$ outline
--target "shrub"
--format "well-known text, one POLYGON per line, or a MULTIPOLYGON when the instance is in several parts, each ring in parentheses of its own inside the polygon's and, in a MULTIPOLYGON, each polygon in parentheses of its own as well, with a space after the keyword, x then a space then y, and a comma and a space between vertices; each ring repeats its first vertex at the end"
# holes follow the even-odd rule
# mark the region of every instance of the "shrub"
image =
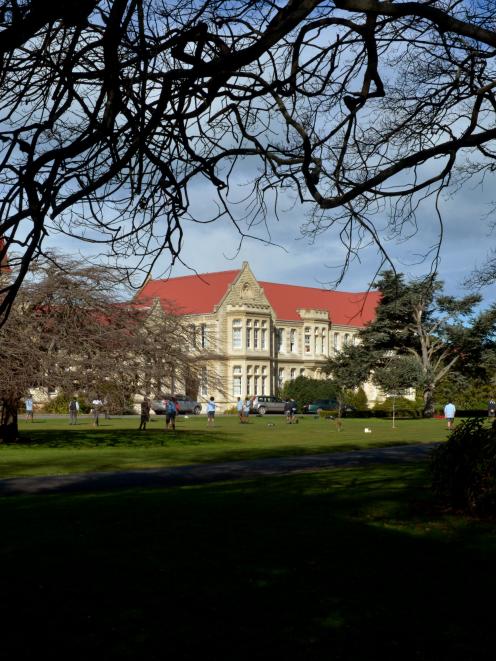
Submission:
POLYGON ((326 418, 331 417, 335 418, 338 417, 338 411, 336 410, 320 410, 319 409, 318 414, 320 418, 326 418))
POLYGON ((488 427, 484 420, 477 418, 470 418, 456 427, 445 444, 440 445, 433 453, 432 462, 432 487, 435 494, 447 504, 452 507, 477 513, 496 514, 496 430, 492 427, 488 427))
MULTIPOLYGON (((72 398, 62 393, 49 400, 43 407, 44 412, 48 413, 63 414, 69 414, 69 403, 72 398)), ((80 413, 88 413, 91 407, 87 401, 81 398, 78 398, 80 409, 80 413)))
MULTIPOLYGON (((394 402, 395 408, 395 416, 399 418, 414 418, 422 416, 422 406, 416 402, 403 397, 397 397, 394 402)), ((375 405, 373 409, 375 417, 388 417, 392 416, 393 408, 393 398, 387 398, 384 402, 378 403, 375 405)))
POLYGON ((311 402, 317 399, 337 399, 338 389, 334 381, 330 379, 314 379, 299 375, 296 379, 285 382, 280 395, 284 399, 288 399, 293 398, 297 403, 300 411, 304 404, 311 402))
POLYGON ((365 411, 368 407, 368 400, 364 389, 361 387, 355 391, 351 390, 346 390, 345 395, 345 399, 346 403, 354 407, 358 410, 365 411))
POLYGON ((237 415, 238 413, 236 406, 234 406, 224 410, 224 415, 237 415))

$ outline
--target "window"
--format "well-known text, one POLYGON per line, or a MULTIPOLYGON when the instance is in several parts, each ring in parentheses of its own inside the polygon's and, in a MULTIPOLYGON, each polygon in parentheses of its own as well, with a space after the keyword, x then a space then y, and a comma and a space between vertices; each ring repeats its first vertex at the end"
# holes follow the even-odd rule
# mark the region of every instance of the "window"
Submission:
POLYGON ((246 322, 246 348, 250 350, 251 344, 251 321, 249 318, 246 322))
POLYGON ((232 323, 232 349, 242 349, 242 323, 240 319, 234 319, 232 323))
POLYGON ((321 345, 321 353, 323 354, 327 353, 326 340, 326 334, 325 330, 322 330, 321 345))
POLYGON ((291 368, 290 372, 290 376, 291 380, 294 380, 296 377, 296 368, 291 368))
POLYGON ((276 332, 276 341, 277 351, 278 353, 283 351, 284 335, 284 330, 282 329, 277 329, 276 332))
POLYGON ((200 389, 201 395, 206 397, 208 394, 208 380, 207 369, 208 368, 204 367, 201 369, 200 382, 200 389))
POLYGON ((261 394, 264 395, 266 394, 266 390, 267 372, 267 368, 266 366, 262 366, 261 389, 261 394))
POLYGON ((344 336, 344 346, 347 346, 349 343, 350 336, 347 332, 344 336))
POLYGON ((200 327, 200 345, 202 349, 206 349, 208 347, 207 326, 207 325, 203 323, 200 327))
POLYGON ((305 370, 305 368, 301 368, 300 371, 300 376, 304 376, 305 370))
POLYGON ((256 319, 254 322, 253 337, 253 347, 256 351, 259 347, 259 335, 260 331, 259 328, 259 323, 256 319))
POLYGON ((267 322, 262 320, 261 325, 262 323, 261 334, 261 349, 264 350, 266 349, 266 340, 267 326, 267 322))
POLYGON ((241 366, 233 366, 233 393, 234 397, 241 396, 242 393, 241 374, 242 373, 241 366))
POLYGON ((284 381, 284 368, 279 368, 278 373, 278 387, 281 388, 282 388, 284 381))
POLYGON ((195 325, 191 325, 188 327, 189 335, 189 340, 190 348, 193 348, 192 349, 196 348, 196 330, 195 325))
POLYGON ((252 379, 251 375, 247 375, 246 380, 246 385, 247 395, 251 395, 252 394, 251 389, 251 383, 252 379))
POLYGON ((333 342, 334 350, 337 351, 339 350, 339 333, 335 332, 337 333, 334 333, 334 340, 333 342))
POLYGON ((290 333, 290 352, 294 353, 295 352, 297 351, 296 344, 296 330, 291 328, 290 333))
POLYGON ((311 342, 310 327, 305 327, 304 338, 304 348, 306 353, 309 353, 311 350, 311 342))
POLYGON ((259 394, 259 379, 260 377, 256 374, 255 373, 254 380, 254 394, 257 395, 259 394))

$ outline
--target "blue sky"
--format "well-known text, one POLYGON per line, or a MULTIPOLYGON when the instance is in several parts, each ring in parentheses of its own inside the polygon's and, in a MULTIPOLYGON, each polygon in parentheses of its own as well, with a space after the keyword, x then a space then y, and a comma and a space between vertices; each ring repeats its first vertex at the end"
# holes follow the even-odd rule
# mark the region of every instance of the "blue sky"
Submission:
MULTIPOLYGON (((219 221, 209 225, 199 226, 192 223, 185 233, 185 243, 182 255, 186 263, 200 272, 225 270, 239 267, 244 260, 249 262, 257 278, 263 280, 310 286, 333 285, 344 259, 344 251, 334 230, 330 230, 317 238, 313 244, 301 236, 300 228, 305 220, 305 208, 299 205, 292 208, 288 200, 287 209, 278 220, 269 212, 268 225, 274 245, 246 238, 239 248, 239 235, 228 221, 219 221)), ((463 286, 463 281, 475 267, 483 264, 495 238, 491 228, 490 204, 493 198, 489 187, 483 188, 472 185, 441 201, 440 205, 444 219, 444 231, 439 268, 440 277, 444 280, 446 292, 455 295, 464 295, 468 292, 463 286)), ((418 232, 405 242, 391 241, 386 244, 396 268, 410 277, 421 276, 429 270, 431 260, 420 257, 438 242, 439 224, 431 201, 427 200, 420 208, 417 216, 418 232)), ((351 265, 339 289, 355 291, 366 289, 380 263, 376 247, 369 247, 351 265)), ((496 300, 496 285, 482 292, 486 306, 496 300)), ((185 266, 177 265, 172 275, 183 275, 190 272, 185 266)), ((201 195, 191 206, 205 206, 206 202, 201 195)), ((256 229, 260 236, 268 237, 266 229, 260 226, 256 229)))
MULTIPOLYGON (((256 277, 261 280, 317 287, 324 286, 331 287, 337 276, 344 259, 344 251, 334 230, 330 230, 318 237, 313 244, 301 236, 300 229, 305 220, 306 208, 300 205, 293 206, 289 198, 283 203, 279 221, 269 209, 267 220, 268 231, 262 224, 253 230, 262 240, 245 239, 240 243, 240 236, 232 224, 226 219, 203 225, 186 221, 184 246, 182 257, 187 266, 178 263, 173 269, 171 276, 191 274, 195 268, 200 273, 240 268, 242 261, 248 261, 256 277), (268 242, 269 232, 272 245, 268 242)), ((441 205, 444 221, 444 235, 439 266, 440 277, 444 280, 446 292, 455 295, 464 295, 463 281, 476 266, 481 266, 494 243, 495 236, 491 229, 492 217, 490 204, 493 199, 490 186, 484 187, 467 186, 452 197, 443 199, 441 205)), ((426 274, 430 266, 430 259, 422 260, 420 256, 437 243, 439 226, 431 201, 426 201, 417 214, 418 232, 405 242, 390 241, 386 245, 397 269, 410 277, 426 274)), ((352 263, 339 289, 351 291, 362 291, 367 288, 379 264, 377 249, 371 247, 361 252, 360 259, 352 263)), ((199 186, 192 198, 191 212, 194 217, 204 218, 205 211, 212 207, 211 190, 199 186)), ((90 254, 91 246, 80 244, 60 236, 53 235, 48 238, 47 244, 64 252, 81 250, 82 254, 90 254)), ((482 290, 484 307, 496 301, 496 285, 482 290)), ((155 277, 160 277, 169 264, 165 254, 153 272, 155 277)))

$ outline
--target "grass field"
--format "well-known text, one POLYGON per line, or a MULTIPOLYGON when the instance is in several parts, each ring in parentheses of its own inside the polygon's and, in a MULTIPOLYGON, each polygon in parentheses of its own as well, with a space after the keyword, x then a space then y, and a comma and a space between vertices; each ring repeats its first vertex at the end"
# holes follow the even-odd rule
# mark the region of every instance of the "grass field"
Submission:
POLYGON ((494 526, 443 512, 431 500, 426 465, 327 470, 316 473, 205 486, 78 495, 0 498, 0 513, 3 543, 0 547, 0 619, 2 623, 2 653, 6 659, 56 658, 122 660, 271 659, 325 660, 470 661, 491 659, 496 641, 493 600, 496 589, 496 534, 494 526))
POLYGON ((102 420, 99 428, 93 428, 90 418, 81 418, 77 426, 69 426, 67 419, 35 417, 34 423, 20 422, 24 442, 14 445, 0 446, 0 477, 47 475, 77 472, 123 470, 279 456, 311 454, 371 447, 445 440, 447 435, 444 420, 399 420, 393 430, 391 420, 372 420, 344 419, 342 432, 337 430, 334 422, 309 416, 299 419, 299 424, 287 425, 282 416, 252 417, 248 424, 240 425, 236 417, 218 416, 214 428, 207 427, 205 416, 179 417, 176 432, 166 431, 164 418, 158 416, 152 419, 146 432, 137 431, 139 420, 135 416, 102 420), (373 432, 365 435, 364 427, 369 427, 373 432))

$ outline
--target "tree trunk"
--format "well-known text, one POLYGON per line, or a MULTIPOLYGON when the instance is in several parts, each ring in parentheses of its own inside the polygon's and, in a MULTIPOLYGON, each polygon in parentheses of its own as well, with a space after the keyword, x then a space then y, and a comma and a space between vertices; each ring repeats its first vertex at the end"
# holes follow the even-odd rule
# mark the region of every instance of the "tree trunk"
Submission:
POLYGON ((0 435, 0 442, 9 443, 14 443, 19 439, 18 420, 18 414, 19 398, 13 399, 2 399, 1 404, 0 435))
POLYGON ((423 418, 432 418, 434 414, 434 387, 431 385, 424 387, 423 400, 424 398, 423 418))

